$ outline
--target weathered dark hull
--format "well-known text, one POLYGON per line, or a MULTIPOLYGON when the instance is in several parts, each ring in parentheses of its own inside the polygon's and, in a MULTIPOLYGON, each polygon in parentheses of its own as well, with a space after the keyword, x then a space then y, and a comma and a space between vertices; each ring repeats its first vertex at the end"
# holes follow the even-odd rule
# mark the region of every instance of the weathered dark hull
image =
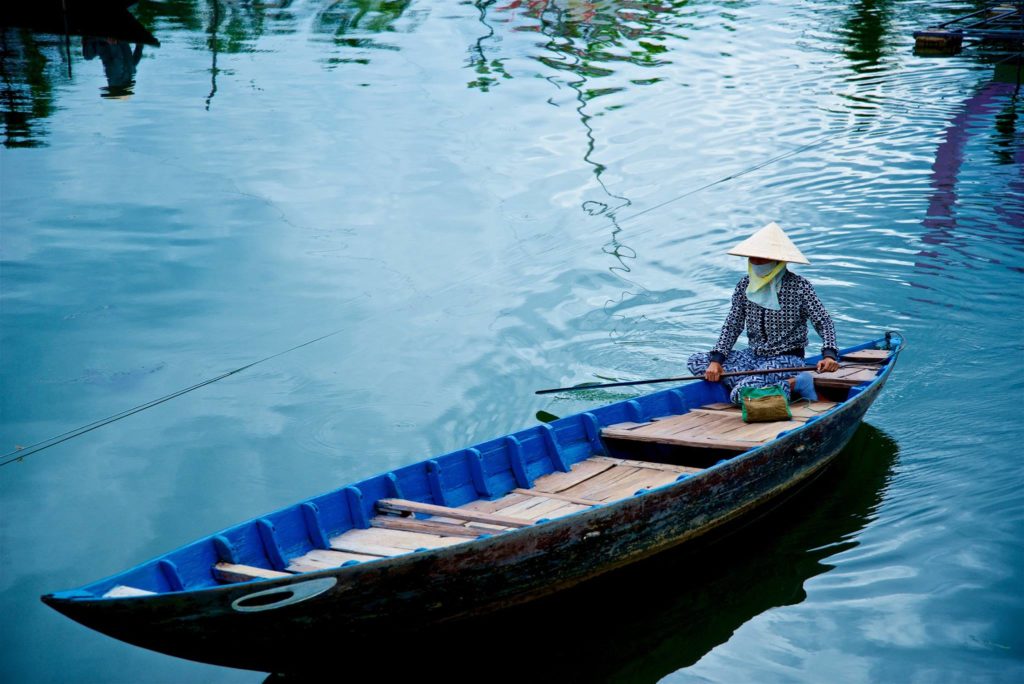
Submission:
POLYGON ((670 486, 523 529, 441 549, 408 554, 383 561, 265 581, 135 598, 94 600, 46 596, 45 602, 74 620, 123 641, 176 656, 216 664, 267 671, 288 671, 298 662, 368 636, 392 634, 492 611, 538 598, 701 536, 728 522, 755 511, 811 478, 835 457, 852 436, 892 370, 891 364, 875 382, 832 412, 761 447, 670 486), (314 594, 299 603, 241 613, 231 605, 246 596, 269 591, 279 599, 283 588, 314 594))

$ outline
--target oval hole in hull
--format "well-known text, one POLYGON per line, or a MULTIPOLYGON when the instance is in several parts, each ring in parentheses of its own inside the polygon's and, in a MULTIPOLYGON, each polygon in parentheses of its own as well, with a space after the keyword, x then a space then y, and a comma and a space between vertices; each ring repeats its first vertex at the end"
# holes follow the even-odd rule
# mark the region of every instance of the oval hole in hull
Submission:
POLYGON ((241 612, 256 612, 275 609, 298 603, 322 594, 334 586, 337 582, 336 577, 326 577, 306 581, 245 595, 234 600, 230 606, 235 610, 241 612))

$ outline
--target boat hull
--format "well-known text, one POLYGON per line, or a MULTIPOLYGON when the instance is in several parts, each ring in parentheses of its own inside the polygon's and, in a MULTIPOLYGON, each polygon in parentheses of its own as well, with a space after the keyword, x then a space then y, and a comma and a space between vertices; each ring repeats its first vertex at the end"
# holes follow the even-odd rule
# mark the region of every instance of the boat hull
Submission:
POLYGON ((549 594, 694 539, 762 507, 810 479, 835 458, 855 432, 893 367, 891 363, 872 384, 831 412, 767 444, 673 484, 527 528, 445 548, 403 555, 387 560, 269 580, 190 591, 120 599, 46 595, 42 600, 72 619, 120 640, 167 654, 213 664, 265 671, 290 671, 346 644, 369 638, 412 632, 437 624, 487 613, 549 594))

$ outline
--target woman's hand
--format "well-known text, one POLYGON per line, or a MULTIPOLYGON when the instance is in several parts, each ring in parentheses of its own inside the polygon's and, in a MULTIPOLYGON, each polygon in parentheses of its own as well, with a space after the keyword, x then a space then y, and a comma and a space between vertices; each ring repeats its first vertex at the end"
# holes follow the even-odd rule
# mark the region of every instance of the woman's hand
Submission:
POLYGON ((829 372, 833 372, 839 369, 839 364, 834 358, 826 357, 819 361, 816 368, 818 373, 829 372))
POLYGON ((721 378, 723 372, 723 368, 721 364, 717 362, 711 362, 707 368, 704 375, 705 379, 711 382, 718 382, 721 378))

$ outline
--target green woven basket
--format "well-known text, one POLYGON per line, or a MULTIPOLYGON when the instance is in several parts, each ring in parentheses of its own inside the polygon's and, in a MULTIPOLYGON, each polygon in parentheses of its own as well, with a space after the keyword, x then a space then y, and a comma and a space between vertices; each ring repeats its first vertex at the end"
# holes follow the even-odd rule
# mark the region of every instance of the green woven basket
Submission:
POLYGON ((782 421, 791 419, 792 415, 786 395, 780 386, 773 385, 760 388, 752 387, 744 387, 740 389, 740 398, 743 421, 748 423, 782 421))

